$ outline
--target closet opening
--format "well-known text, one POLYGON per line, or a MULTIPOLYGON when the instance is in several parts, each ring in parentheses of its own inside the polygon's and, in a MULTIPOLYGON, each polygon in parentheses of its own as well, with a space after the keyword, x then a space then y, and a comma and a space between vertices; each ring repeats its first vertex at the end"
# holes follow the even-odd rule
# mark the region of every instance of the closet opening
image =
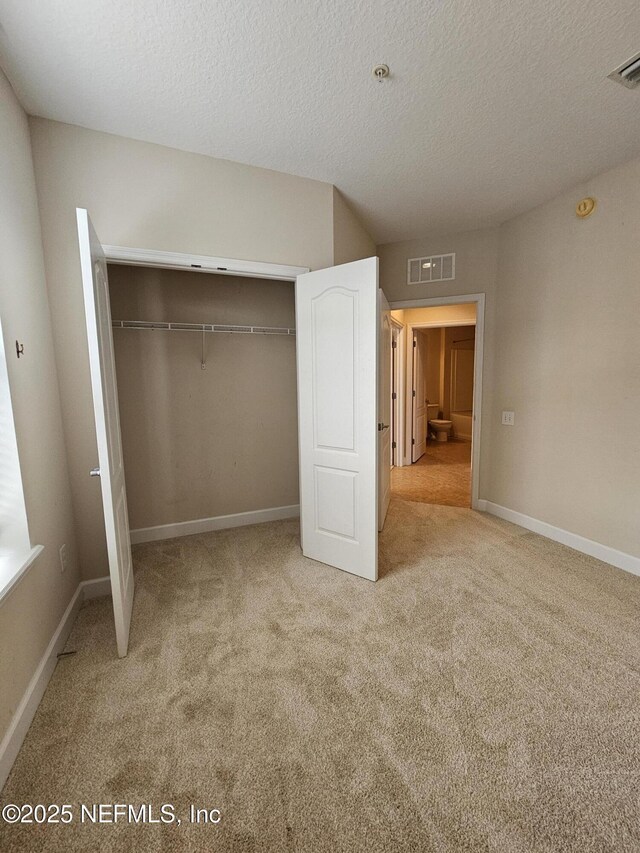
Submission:
POLYGON ((189 269, 109 262, 108 267, 110 306, 131 543, 138 543, 298 516, 299 512, 295 310, 294 281, 204 270, 194 262, 189 269))

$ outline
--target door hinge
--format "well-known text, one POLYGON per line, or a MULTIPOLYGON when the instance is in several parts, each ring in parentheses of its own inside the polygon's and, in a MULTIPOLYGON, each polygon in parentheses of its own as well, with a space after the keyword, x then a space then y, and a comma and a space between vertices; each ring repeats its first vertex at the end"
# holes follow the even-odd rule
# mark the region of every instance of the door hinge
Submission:
POLYGON ((397 398, 397 394, 396 392, 392 392, 392 400, 396 400, 397 398))
POLYGON ((414 338, 413 343, 413 347, 415 348, 417 346, 417 342, 414 338))
POLYGON ((415 438, 412 438, 412 445, 415 445, 415 438))
POLYGON ((394 440, 392 443, 392 449, 396 449, 397 448, 397 444, 394 440))
POLYGON ((396 349, 397 347, 397 341, 393 340, 395 341, 392 341, 392 349, 396 349))
POLYGON ((416 391, 414 389, 412 392, 412 395, 415 399, 416 395, 416 391))

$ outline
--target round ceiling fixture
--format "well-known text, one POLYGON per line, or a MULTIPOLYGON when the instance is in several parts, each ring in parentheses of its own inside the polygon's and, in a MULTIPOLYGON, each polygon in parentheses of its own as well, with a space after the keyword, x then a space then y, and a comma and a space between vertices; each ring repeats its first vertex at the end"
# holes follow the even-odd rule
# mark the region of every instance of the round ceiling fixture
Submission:
POLYGON ((372 73, 380 83, 385 78, 389 77, 390 72, 389 67, 385 64, 379 64, 373 67, 372 73))

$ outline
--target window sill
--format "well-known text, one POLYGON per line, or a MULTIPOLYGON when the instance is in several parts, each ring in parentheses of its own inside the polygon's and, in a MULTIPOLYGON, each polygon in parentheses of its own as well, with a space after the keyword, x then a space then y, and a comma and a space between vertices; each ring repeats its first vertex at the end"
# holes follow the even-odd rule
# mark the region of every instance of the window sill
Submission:
POLYGON ((37 545, 25 552, 17 552, 6 548, 0 549, 0 605, 6 598, 18 582, 26 573, 30 567, 45 548, 41 545, 37 545))

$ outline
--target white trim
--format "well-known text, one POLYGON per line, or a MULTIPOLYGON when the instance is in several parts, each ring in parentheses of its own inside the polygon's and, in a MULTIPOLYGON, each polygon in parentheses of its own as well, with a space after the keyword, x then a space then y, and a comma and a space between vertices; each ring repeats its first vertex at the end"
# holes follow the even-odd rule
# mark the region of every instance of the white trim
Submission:
POLYGON ((156 267, 222 274, 229 275, 294 281, 298 275, 308 272, 309 268, 211 256, 205 256, 146 249, 104 245, 103 248, 108 262, 112 263, 139 266, 156 267))
POLYGON ((394 406, 394 417, 396 429, 395 438, 396 442, 395 463, 395 467, 402 467, 404 463, 405 435, 405 363, 406 359, 405 352, 406 348, 405 343, 406 326, 391 316, 392 325, 397 333, 396 338, 396 374, 393 378, 396 395, 396 400, 392 402, 394 406))
POLYGON ((238 527, 285 519, 298 517, 300 513, 300 508, 299 504, 264 509, 195 520, 132 530, 130 532, 132 544, 156 541, 238 527))
POLYGON ((472 293, 474 294, 428 297, 420 299, 403 300, 395 301, 390 303, 390 309, 394 310, 411 308, 434 307, 451 304, 461 304, 474 302, 484 304, 485 297, 485 293, 472 293))
POLYGON ((86 580, 81 583, 83 590, 83 600, 88 600, 100 597, 111 596, 111 580, 109 575, 95 579, 86 580))
MULTIPOLYGON (((37 545, 32 547, 28 553, 23 557, 22 561, 18 563, 18 567, 6 581, 4 585, 0 590, 0 604, 4 601, 19 581, 24 575, 44 549, 43 545, 37 545)), ((8 561, 14 557, 7 555, 3 558, 8 561)))
POLYGON ((436 321, 432 322, 421 322, 406 324, 411 328, 445 328, 463 326, 476 326, 476 319, 464 319, 466 320, 441 322, 436 321))
POLYGON ((15 712, 0 746, 0 789, 3 787, 15 760, 57 663, 57 655, 64 647, 83 599, 83 584, 79 584, 60 621, 43 655, 15 712))
POLYGON ((486 500, 480 500, 478 504, 478 509, 513 523, 580 552, 636 575, 640 575, 640 558, 626 553, 542 521, 486 500))
MULTIPOLYGON (((64 648, 82 603, 86 600, 111 594, 111 579, 107 576, 101 578, 80 582, 63 615, 21 699, 0 745, 0 791, 4 785, 30 726, 58 661, 57 656, 64 648)), ((43 546, 37 546, 41 551, 43 546)))
MULTIPOLYGON (((476 316, 475 323, 470 321, 448 322, 438 322, 431 324, 435 327, 455 325, 476 325, 474 360, 474 389, 473 412, 472 457, 471 463, 472 473, 471 504, 473 509, 479 509, 480 446, 481 438, 482 406, 482 384, 484 349, 484 331, 485 297, 484 292, 464 295, 433 297, 419 299, 390 302, 390 310, 435 307, 453 304, 463 304, 476 303, 476 316)), ((412 338, 411 329, 419 325, 407 323, 407 349, 412 338)), ((410 439, 404 449, 410 451, 411 443, 410 439)), ((410 398, 410 389, 407 388, 407 402, 410 398)), ((403 462, 410 464, 405 456, 403 462)))

